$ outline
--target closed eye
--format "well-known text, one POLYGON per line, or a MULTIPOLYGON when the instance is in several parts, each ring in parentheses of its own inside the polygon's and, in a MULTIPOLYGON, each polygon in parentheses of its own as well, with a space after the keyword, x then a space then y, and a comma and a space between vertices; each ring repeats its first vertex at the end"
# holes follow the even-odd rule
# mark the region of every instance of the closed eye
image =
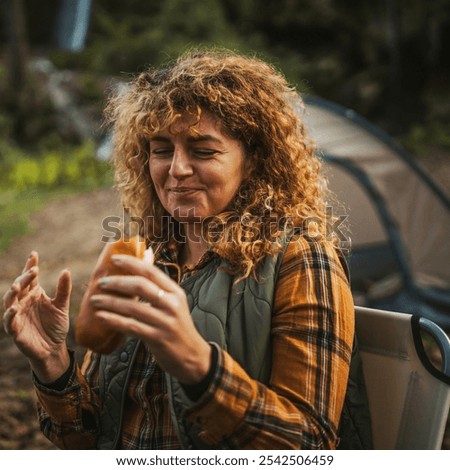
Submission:
POLYGON ((194 148, 192 152, 196 158, 208 158, 212 157, 218 153, 217 150, 213 149, 198 148, 194 148))
POLYGON ((150 154, 151 156, 160 157, 171 157, 173 154, 174 149, 171 147, 160 147, 156 148, 151 148, 150 150, 150 154))

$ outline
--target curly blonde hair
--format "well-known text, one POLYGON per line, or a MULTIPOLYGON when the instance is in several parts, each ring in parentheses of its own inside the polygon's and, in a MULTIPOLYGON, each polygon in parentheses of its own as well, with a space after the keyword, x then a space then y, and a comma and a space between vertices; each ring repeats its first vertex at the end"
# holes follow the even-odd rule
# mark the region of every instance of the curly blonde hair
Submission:
POLYGON ((321 161, 316 157, 314 143, 308 136, 298 113, 303 107, 300 97, 277 69, 260 59, 222 50, 198 50, 185 53, 174 62, 164 67, 143 72, 132 81, 125 91, 109 98, 106 110, 107 121, 113 124, 115 179, 124 206, 134 215, 153 222, 144 235, 151 246, 161 246, 161 234, 168 234, 166 241, 171 239, 177 224, 168 217, 157 196, 148 168, 149 140, 152 135, 173 125, 182 113, 193 113, 199 120, 202 112, 208 112, 220 121, 224 132, 240 141, 244 146, 246 158, 252 159, 253 170, 250 176, 243 182, 232 203, 223 213, 214 215, 204 226, 204 234, 212 250, 228 261, 230 271, 244 278, 257 273, 257 268, 266 256, 277 253, 280 248, 280 237, 288 228, 308 226, 309 232, 313 226, 316 235, 325 235, 327 187, 321 172, 321 161))

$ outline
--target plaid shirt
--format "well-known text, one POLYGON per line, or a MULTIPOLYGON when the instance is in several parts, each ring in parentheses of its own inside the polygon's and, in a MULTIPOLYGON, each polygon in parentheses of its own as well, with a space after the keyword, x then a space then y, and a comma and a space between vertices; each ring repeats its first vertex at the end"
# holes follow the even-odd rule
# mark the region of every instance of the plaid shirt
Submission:
MULTIPOLYGON (((290 242, 284 255, 276 285, 272 326, 272 372, 268 386, 251 379, 245 371, 227 352, 220 350, 214 376, 208 388, 187 413, 186 419, 195 421, 202 426, 201 437, 212 446, 225 437, 232 448, 243 449, 307 449, 334 448, 337 443, 337 429, 345 395, 354 331, 354 314, 352 297, 344 270, 334 248, 327 242, 313 242, 300 238, 290 242)), ((94 448, 98 431, 95 416, 100 405, 98 394, 98 355, 88 351, 81 368, 74 367, 68 384, 63 391, 52 390, 36 383, 39 417, 44 434, 60 448, 94 448)), ((125 449, 179 449, 180 445, 170 415, 164 374, 145 345, 141 344, 133 367, 124 408, 124 418, 119 447, 125 449)), ((167 250, 158 256, 159 261, 174 259, 170 263, 179 281, 182 275, 172 252, 167 250)), ((196 268, 201 267, 213 254, 208 253, 196 268)))

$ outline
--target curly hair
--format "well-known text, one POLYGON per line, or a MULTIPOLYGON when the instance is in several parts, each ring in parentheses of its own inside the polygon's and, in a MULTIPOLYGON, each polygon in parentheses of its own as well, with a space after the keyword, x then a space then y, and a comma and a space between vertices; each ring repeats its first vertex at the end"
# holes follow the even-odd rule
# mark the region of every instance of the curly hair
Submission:
POLYGON ((309 234, 314 230, 315 235, 324 236, 326 232, 326 204, 328 193, 326 182, 321 173, 321 163, 315 152, 315 144, 308 136, 298 113, 303 107, 301 99, 295 89, 289 85, 283 75, 271 65, 257 58, 222 50, 197 50, 184 53, 175 61, 159 69, 151 69, 138 75, 124 91, 109 98, 105 114, 108 123, 113 123, 115 180, 124 205, 133 215, 153 222, 151 227, 146 226, 145 237, 151 246, 160 246, 162 233, 168 234, 169 241, 173 237, 176 224, 162 206, 157 196, 148 168, 149 140, 152 135, 173 125, 182 113, 192 113, 199 121, 202 112, 208 112, 220 121, 224 132, 243 143, 246 157, 254 163, 251 175, 242 183, 230 207, 220 214, 216 214, 203 224, 205 236, 212 250, 228 261, 230 271, 244 278, 257 273, 257 268, 266 256, 277 253, 280 248, 280 238, 287 228, 307 226, 309 234))

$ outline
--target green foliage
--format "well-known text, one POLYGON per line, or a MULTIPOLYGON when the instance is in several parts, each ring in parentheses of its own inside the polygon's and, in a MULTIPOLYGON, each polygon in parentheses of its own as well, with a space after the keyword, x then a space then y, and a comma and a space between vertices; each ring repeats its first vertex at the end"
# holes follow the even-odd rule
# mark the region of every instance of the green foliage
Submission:
POLYGON ((450 152, 450 139, 449 126, 442 122, 438 121, 432 121, 423 125, 418 124, 414 125, 402 140, 403 145, 414 154, 420 157, 425 157, 432 147, 438 147, 446 150, 450 152))
POLYGON ((0 150, 0 161, 2 165, 2 170, 0 174, 0 189, 10 189, 21 191, 37 188, 51 189, 66 186, 70 187, 91 188, 111 182, 111 170, 108 164, 95 158, 95 144, 90 140, 76 147, 54 150, 45 150, 41 153, 36 155, 29 155, 15 147, 4 145, 0 150))
POLYGON ((26 188, 32 188, 36 187, 40 185, 40 167, 38 162, 29 158, 25 158, 21 159, 14 164, 11 170, 9 177, 9 182, 11 186, 19 190, 23 190, 26 188))
POLYGON ((174 57, 187 48, 202 45, 215 45, 257 54, 276 64, 287 76, 293 85, 355 109, 371 119, 379 120, 402 132, 421 115, 420 106, 426 86, 431 86, 432 78, 442 72, 449 63, 445 54, 450 36, 443 34, 450 26, 450 0, 389 0, 351 3, 340 0, 304 0, 297 2, 290 0, 205 0, 199 3, 188 0, 133 0, 113 3, 109 0, 95 0, 87 46, 79 55, 67 55, 79 69, 123 76, 136 73, 149 65, 157 65, 174 57))
POLYGON ((159 64, 177 55, 188 47, 203 45, 213 45, 241 49, 248 43, 248 37, 241 38, 233 25, 228 21, 222 2, 218 0, 205 0, 201 2, 193 2, 189 0, 167 0, 163 2, 152 0, 145 2, 134 1, 125 7, 119 3, 113 9, 107 0, 100 0, 95 3, 92 17, 90 41, 87 47, 77 55, 58 52, 52 53, 52 60, 60 67, 66 66, 92 70, 104 74, 133 74, 149 65, 159 64))

